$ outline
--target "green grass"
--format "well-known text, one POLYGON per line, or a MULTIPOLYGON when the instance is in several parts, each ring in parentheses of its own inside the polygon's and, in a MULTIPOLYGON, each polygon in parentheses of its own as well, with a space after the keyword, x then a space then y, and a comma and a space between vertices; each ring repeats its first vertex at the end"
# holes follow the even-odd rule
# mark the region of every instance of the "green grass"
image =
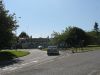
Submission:
MULTIPOLYGON (((83 47, 83 50, 86 51, 91 51, 96 50, 100 50, 100 46, 94 45, 90 45, 87 47, 83 47)), ((62 48, 59 50, 74 50, 76 48, 62 48)), ((41 50, 46 51, 47 51, 47 48, 45 48, 41 50)), ((81 49, 82 48, 78 48, 76 49, 80 51, 81 49)))
MULTIPOLYGON (((25 56, 29 54, 30 53, 26 51, 22 51, 12 50, 10 50, 6 52, 9 52, 17 56, 18 57, 20 57, 25 56)), ((5 52, 5 51, 4 50, 4 52, 5 52)))
POLYGON ((46 51, 47 51, 47 48, 45 48, 41 50, 46 51))
MULTIPOLYGON (((78 48, 77 47, 77 52, 86 52, 91 51, 100 50, 100 46, 87 46, 89 47, 84 47, 81 49, 82 48, 78 48)), ((67 48, 69 49, 65 49, 68 50, 76 50, 75 48, 67 48)))
POLYGON ((100 45, 88 45, 88 47, 100 47, 100 45))
POLYGON ((0 61, 11 60, 15 58, 21 57, 25 56, 29 54, 29 52, 16 50, 4 50, 0 51, 0 61))
POLYGON ((100 50, 100 49, 99 45, 98 47, 86 47, 83 49, 90 50, 100 50))

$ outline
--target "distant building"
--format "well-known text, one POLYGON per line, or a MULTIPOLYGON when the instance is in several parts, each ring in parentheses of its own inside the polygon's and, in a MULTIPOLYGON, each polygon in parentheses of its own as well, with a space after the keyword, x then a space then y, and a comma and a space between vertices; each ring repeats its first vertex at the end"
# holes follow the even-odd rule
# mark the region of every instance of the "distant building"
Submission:
POLYGON ((27 49, 38 48, 38 46, 43 46, 45 49, 48 45, 50 40, 48 39, 50 38, 19 38, 18 43, 18 47, 20 48, 27 49))

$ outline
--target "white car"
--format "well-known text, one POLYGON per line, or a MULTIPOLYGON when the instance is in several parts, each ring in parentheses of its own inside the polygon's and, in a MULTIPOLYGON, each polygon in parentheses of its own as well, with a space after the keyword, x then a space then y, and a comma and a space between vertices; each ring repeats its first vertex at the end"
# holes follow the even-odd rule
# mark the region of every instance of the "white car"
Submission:
POLYGON ((59 51, 57 47, 58 46, 48 46, 47 53, 49 55, 54 54, 59 55, 59 51))
POLYGON ((43 47, 42 46, 38 46, 38 49, 42 49, 43 47))

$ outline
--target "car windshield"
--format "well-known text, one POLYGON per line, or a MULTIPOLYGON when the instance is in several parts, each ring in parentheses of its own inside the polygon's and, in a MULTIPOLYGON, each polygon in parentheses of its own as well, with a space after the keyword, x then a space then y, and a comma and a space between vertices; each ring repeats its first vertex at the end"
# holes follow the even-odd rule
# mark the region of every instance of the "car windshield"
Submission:
POLYGON ((48 48, 51 48, 56 49, 58 47, 54 46, 48 46, 48 48))

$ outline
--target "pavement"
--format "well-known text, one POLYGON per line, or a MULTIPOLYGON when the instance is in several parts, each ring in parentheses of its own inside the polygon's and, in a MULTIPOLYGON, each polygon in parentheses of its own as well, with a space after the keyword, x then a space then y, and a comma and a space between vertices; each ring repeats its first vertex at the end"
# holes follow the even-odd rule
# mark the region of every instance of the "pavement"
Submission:
MULTIPOLYGON (((1 75, 100 75, 100 50, 90 51, 89 52, 79 52, 79 53, 75 53, 73 54, 67 51, 62 51, 60 52, 61 54, 60 56, 47 56, 46 52, 45 51, 42 51, 42 52, 38 50, 36 50, 36 52, 32 51, 33 52, 33 55, 29 55, 29 58, 31 57, 31 59, 29 59, 30 60, 32 59, 33 60, 33 62, 29 62, 27 61, 24 63, 25 64, 25 63, 29 63, 29 64, 24 65, 24 66, 20 65, 20 67, 22 66, 22 68, 18 68, 13 70, 11 70, 7 72, 7 71, 3 71, 1 72, 1 75), (36 56, 37 57, 37 54, 41 56, 39 56, 40 57, 34 60, 33 60, 34 58, 32 59, 32 56, 36 56), (37 59, 39 59, 37 60, 37 59), (44 57, 44 58, 43 58, 44 57)), ((24 58, 21 59, 28 59, 28 56, 24 58)), ((22 64, 22 63, 21 64, 22 64)))
MULTIPOLYGON (((2 73, 6 73, 14 71, 20 69, 24 68, 28 66, 39 64, 40 64, 46 61, 47 62, 53 61, 51 60, 58 57, 58 56, 48 56, 46 51, 42 51, 38 49, 26 49, 23 51, 28 51, 31 53, 29 55, 15 59, 12 61, 10 61, 6 62, 6 65, 2 65, 0 68, 0 74, 2 75, 2 73), (12 62, 13 62, 13 63, 12 64, 12 62), (9 65, 9 63, 10 63, 10 64, 9 65)), ((66 54, 66 53, 62 51, 61 53, 60 51, 61 55, 60 56, 62 56, 62 54, 66 55, 68 55, 68 53, 66 54)))

